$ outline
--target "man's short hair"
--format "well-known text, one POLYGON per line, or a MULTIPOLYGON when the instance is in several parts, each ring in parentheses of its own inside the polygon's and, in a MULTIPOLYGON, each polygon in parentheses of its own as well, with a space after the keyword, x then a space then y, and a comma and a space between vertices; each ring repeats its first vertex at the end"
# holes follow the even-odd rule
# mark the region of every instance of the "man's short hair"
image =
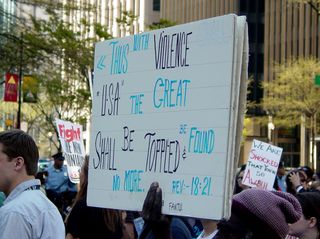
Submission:
POLYGON ((18 157, 22 157, 26 166, 26 171, 28 175, 36 175, 37 171, 37 167, 39 156, 39 152, 35 142, 32 137, 23 131, 15 129, 15 130, 4 131, 0 133, 0 142, 3 146, 3 152, 8 156, 10 161, 14 158, 18 157))

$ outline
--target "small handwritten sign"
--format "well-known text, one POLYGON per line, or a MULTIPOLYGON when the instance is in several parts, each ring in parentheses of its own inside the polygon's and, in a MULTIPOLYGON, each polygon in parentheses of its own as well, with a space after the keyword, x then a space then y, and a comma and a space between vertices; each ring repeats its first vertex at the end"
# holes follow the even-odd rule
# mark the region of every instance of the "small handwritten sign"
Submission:
POLYGON ((254 139, 252 145, 249 156, 246 168, 244 174, 242 183, 251 187, 258 187, 269 190, 272 190, 273 186, 280 160, 282 152, 282 148, 263 142, 254 139))
POLYGON ((68 121, 64 121, 59 119, 55 119, 56 123, 63 154, 66 160, 67 164, 67 168, 70 181, 74 183, 79 183, 80 177, 79 173, 85 156, 85 151, 83 141, 82 130, 82 126, 68 121))

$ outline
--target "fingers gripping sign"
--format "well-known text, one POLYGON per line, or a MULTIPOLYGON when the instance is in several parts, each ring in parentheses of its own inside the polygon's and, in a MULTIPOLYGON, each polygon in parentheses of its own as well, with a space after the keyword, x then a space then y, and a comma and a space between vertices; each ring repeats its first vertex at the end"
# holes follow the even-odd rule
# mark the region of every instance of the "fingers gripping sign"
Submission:
POLYGON ((156 239, 171 239, 170 233, 170 229, 171 217, 161 213, 162 203, 162 191, 160 187, 158 182, 153 182, 149 189, 143 205, 142 216, 145 222, 145 226, 140 238, 143 239, 150 233, 152 233, 156 239))

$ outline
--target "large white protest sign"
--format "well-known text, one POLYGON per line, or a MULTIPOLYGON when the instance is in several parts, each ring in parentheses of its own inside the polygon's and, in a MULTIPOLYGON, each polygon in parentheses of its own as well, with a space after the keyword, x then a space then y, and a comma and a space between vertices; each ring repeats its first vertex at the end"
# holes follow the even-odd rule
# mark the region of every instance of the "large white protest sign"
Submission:
POLYGON ((280 160, 282 152, 282 148, 254 139, 252 145, 244 174, 243 178, 242 183, 251 187, 258 187, 269 190, 272 190, 273 186, 280 160))
POLYGON ((59 119, 55 119, 56 123, 63 154, 66 160, 67 164, 67 168, 70 181, 74 183, 79 183, 80 177, 79 173, 85 156, 85 151, 83 141, 82 130, 82 126, 68 121, 64 121, 59 119))
POLYGON ((93 102, 89 169, 88 204, 93 206, 133 210, 141 210, 143 202, 151 182, 158 181, 163 191, 163 213, 196 217, 218 219, 229 214, 233 175, 238 158, 246 94, 248 47, 247 31, 245 18, 229 15, 144 33, 120 39, 114 39, 97 43, 95 49, 95 60, 93 92, 93 102))

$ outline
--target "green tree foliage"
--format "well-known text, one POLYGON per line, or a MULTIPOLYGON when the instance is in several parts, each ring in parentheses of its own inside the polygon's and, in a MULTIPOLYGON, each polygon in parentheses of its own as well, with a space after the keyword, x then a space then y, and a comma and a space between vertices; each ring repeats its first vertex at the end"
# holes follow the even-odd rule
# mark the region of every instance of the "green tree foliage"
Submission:
POLYGON ((148 26, 149 30, 155 30, 159 29, 173 26, 177 24, 176 22, 173 22, 169 20, 165 19, 160 19, 160 21, 156 23, 154 23, 148 26))
MULTIPOLYGON (((91 69, 93 69, 94 43, 101 40, 108 39, 112 37, 107 31, 105 27, 98 24, 90 25, 86 20, 82 19, 79 23, 63 21, 60 12, 53 8, 50 4, 46 11, 48 18, 40 20, 29 16, 28 22, 32 23, 27 26, 23 25, 24 19, 18 19, 9 31, 4 31, 0 32, 2 43, 0 47, 1 56, 0 61, 1 72, 5 72, 9 71, 18 72, 21 66, 24 74, 31 74, 39 80, 40 85, 39 100, 37 104, 32 104, 32 108, 36 113, 37 121, 44 134, 55 129, 54 118, 58 118, 84 124, 90 113, 91 105, 89 83, 91 76, 91 69)), ((41 4, 50 3, 50 1, 41 1, 41 4)), ((63 9, 73 9, 71 7, 63 9)), ((58 9, 62 7, 59 4, 58 9)))
POLYGON ((95 24, 93 30, 99 30, 93 34, 97 37, 87 37, 92 28, 84 19, 78 25, 78 31, 74 31, 71 24, 64 22, 60 19, 55 14, 51 14, 50 20, 40 22, 34 21, 35 31, 29 35, 30 39, 35 39, 50 48, 38 49, 38 54, 47 56, 48 61, 44 62, 44 65, 39 67, 40 71, 37 72, 38 78, 42 81, 43 99, 44 100, 35 105, 35 108, 45 116, 47 122, 53 122, 54 117, 80 123, 84 123, 90 114, 91 106, 90 93, 89 89, 90 85, 91 71, 93 68, 94 42, 111 37, 101 25, 95 24))
POLYGON ((122 11, 119 18, 116 19, 116 21, 120 28, 121 29, 125 31, 125 33, 127 33, 131 35, 135 33, 134 32, 133 25, 135 21, 136 21, 138 17, 131 11, 122 11))
MULTIPOLYGON (((287 128, 299 125, 304 126, 308 129, 309 138, 312 140, 312 145, 315 145, 315 135, 318 133, 317 122, 320 118, 320 87, 315 85, 315 76, 320 74, 320 63, 318 60, 311 58, 307 59, 302 58, 295 60, 290 60, 285 64, 275 66, 276 79, 272 81, 263 83, 263 88, 265 92, 262 103, 263 107, 269 115, 273 116, 273 121, 277 127, 283 127, 287 128)), ((311 147, 311 159, 314 159, 314 147, 311 147)))
POLYGON ((295 3, 300 3, 309 4, 314 11, 316 11, 316 12, 319 18, 320 14, 320 0, 289 0, 290 2, 295 3))
POLYGON ((309 119, 306 123, 306 127, 313 128, 312 120, 320 113, 320 88, 315 86, 314 80, 316 75, 320 75, 320 62, 312 58, 306 59, 290 60, 285 64, 275 66, 276 77, 274 81, 262 83, 265 94, 262 104, 264 109, 273 116, 277 125, 284 126, 292 126, 299 125, 302 115, 309 119))

